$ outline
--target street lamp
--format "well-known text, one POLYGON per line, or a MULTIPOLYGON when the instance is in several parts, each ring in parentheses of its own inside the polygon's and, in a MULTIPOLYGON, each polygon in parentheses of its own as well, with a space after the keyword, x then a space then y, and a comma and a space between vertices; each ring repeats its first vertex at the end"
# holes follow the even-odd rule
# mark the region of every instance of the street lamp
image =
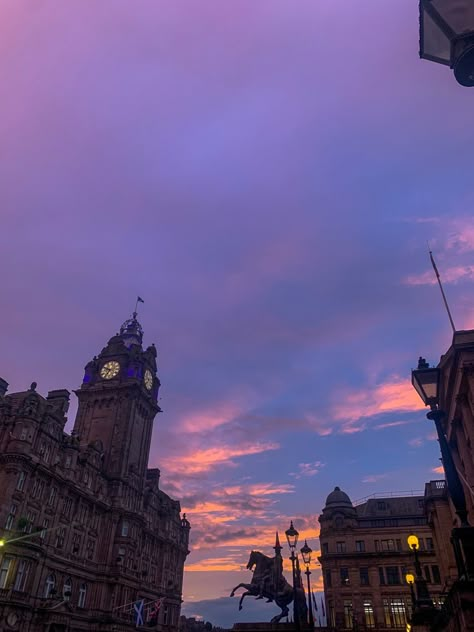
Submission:
POLYGON ((424 358, 420 357, 418 363, 418 368, 412 371, 412 383, 426 406, 430 406, 431 410, 427 414, 427 418, 434 421, 440 447, 448 491, 461 525, 452 529, 452 539, 459 577, 466 578, 474 576, 474 528, 469 525, 468 516, 464 491, 444 430, 442 423, 446 413, 439 408, 441 370, 437 367, 430 367, 424 358))
POLYGON ((419 543, 418 537, 413 534, 408 536, 407 540, 409 547, 413 552, 415 557, 415 569, 416 577, 414 581, 416 588, 416 597, 415 604, 416 608, 433 608, 433 603, 428 590, 427 583, 422 574, 422 570, 418 555, 419 543))
POLYGON ((293 601, 294 619, 295 625, 297 632, 301 631, 300 630, 300 623, 298 609, 296 590, 296 570, 295 563, 297 558, 295 554, 295 551, 298 540, 299 532, 294 528, 292 520, 289 528, 285 533, 289 547, 291 552, 290 559, 292 563, 293 587, 293 601))
POLYGON ((313 629, 314 627, 314 622, 311 598, 310 578, 311 572, 309 567, 311 560, 312 549, 308 545, 305 538, 305 544, 300 550, 304 564, 306 565, 306 569, 305 573, 307 577, 308 595, 308 602, 309 622, 310 628, 313 629))
POLYGON ((474 3, 470 0, 420 0, 420 58, 446 65, 453 69, 456 80, 460 85, 468 87, 474 86, 474 3))
POLYGON ((410 591, 412 603, 412 615, 414 610, 416 603, 414 588, 415 577, 412 573, 408 573, 405 575, 405 579, 407 583, 410 587, 410 591))

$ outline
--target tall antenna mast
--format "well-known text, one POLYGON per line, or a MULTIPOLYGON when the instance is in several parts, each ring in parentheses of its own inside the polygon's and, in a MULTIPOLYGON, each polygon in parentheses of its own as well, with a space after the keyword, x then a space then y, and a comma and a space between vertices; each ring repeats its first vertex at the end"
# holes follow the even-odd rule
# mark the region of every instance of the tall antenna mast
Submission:
POLYGON ((449 318, 453 333, 456 331, 452 316, 449 307, 442 285, 439 272, 438 271, 432 252, 428 244, 430 258, 440 289, 446 310, 449 318))

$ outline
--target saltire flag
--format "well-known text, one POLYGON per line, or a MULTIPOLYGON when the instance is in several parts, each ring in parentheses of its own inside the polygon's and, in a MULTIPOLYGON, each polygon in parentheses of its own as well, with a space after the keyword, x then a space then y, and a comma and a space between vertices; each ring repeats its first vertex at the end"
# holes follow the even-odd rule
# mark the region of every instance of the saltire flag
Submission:
POLYGON ((144 624, 143 618, 144 600, 145 599, 142 599, 136 602, 135 602, 133 607, 135 612, 135 619, 136 627, 137 627, 144 624))
POLYGON ((153 619, 156 619, 161 608, 164 598, 162 597, 152 603, 149 609, 148 614, 147 621, 149 621, 153 619))
POLYGON ((314 607, 316 612, 318 612, 318 608, 317 603, 315 596, 313 592, 311 592, 312 596, 312 599, 314 607))
POLYGON ((323 617, 327 616, 326 615, 325 612, 324 603, 322 597, 321 598, 321 606, 323 617))
POLYGON ((137 303, 139 302, 144 303, 144 300, 139 296, 137 296, 137 303))

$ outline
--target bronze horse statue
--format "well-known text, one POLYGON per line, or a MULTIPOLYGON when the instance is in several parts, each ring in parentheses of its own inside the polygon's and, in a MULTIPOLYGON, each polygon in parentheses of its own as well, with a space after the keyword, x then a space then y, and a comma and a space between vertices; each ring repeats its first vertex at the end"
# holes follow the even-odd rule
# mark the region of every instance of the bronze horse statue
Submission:
MULTIPOLYGON (((287 581, 283 575, 282 560, 280 555, 270 558, 262 553, 257 551, 252 551, 246 568, 253 571, 252 580, 250 584, 242 583, 238 584, 232 591, 230 595, 232 597, 239 588, 246 589, 239 600, 239 610, 242 610, 242 602, 246 596, 254 596, 258 599, 266 598, 268 603, 274 601, 276 605, 280 608, 282 612, 271 619, 271 623, 277 623, 283 618, 288 616, 289 612, 288 606, 293 600, 293 588, 287 581)), ((307 611, 305 595, 303 588, 296 588, 296 596, 299 614, 302 620, 306 621, 307 611)))

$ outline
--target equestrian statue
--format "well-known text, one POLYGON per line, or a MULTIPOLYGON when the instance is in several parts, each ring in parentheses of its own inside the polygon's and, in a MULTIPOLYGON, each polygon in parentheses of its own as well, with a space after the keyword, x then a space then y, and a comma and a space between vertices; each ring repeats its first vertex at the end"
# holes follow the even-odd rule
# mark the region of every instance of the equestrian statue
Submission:
MULTIPOLYGON (((252 551, 246 568, 253 571, 252 579, 250 584, 240 583, 231 592, 230 596, 233 597, 236 591, 241 588, 246 589, 239 600, 239 610, 242 610, 242 602, 246 596, 253 596, 257 599, 265 599, 269 602, 275 602, 282 612, 271 619, 271 623, 277 623, 283 618, 288 616, 289 612, 288 605, 293 601, 294 595, 293 587, 287 581, 283 575, 283 563, 278 533, 276 533, 275 557, 271 558, 258 551, 252 551)), ((307 609, 305 595, 298 564, 297 568, 296 595, 299 615, 302 621, 306 621, 307 609)))

